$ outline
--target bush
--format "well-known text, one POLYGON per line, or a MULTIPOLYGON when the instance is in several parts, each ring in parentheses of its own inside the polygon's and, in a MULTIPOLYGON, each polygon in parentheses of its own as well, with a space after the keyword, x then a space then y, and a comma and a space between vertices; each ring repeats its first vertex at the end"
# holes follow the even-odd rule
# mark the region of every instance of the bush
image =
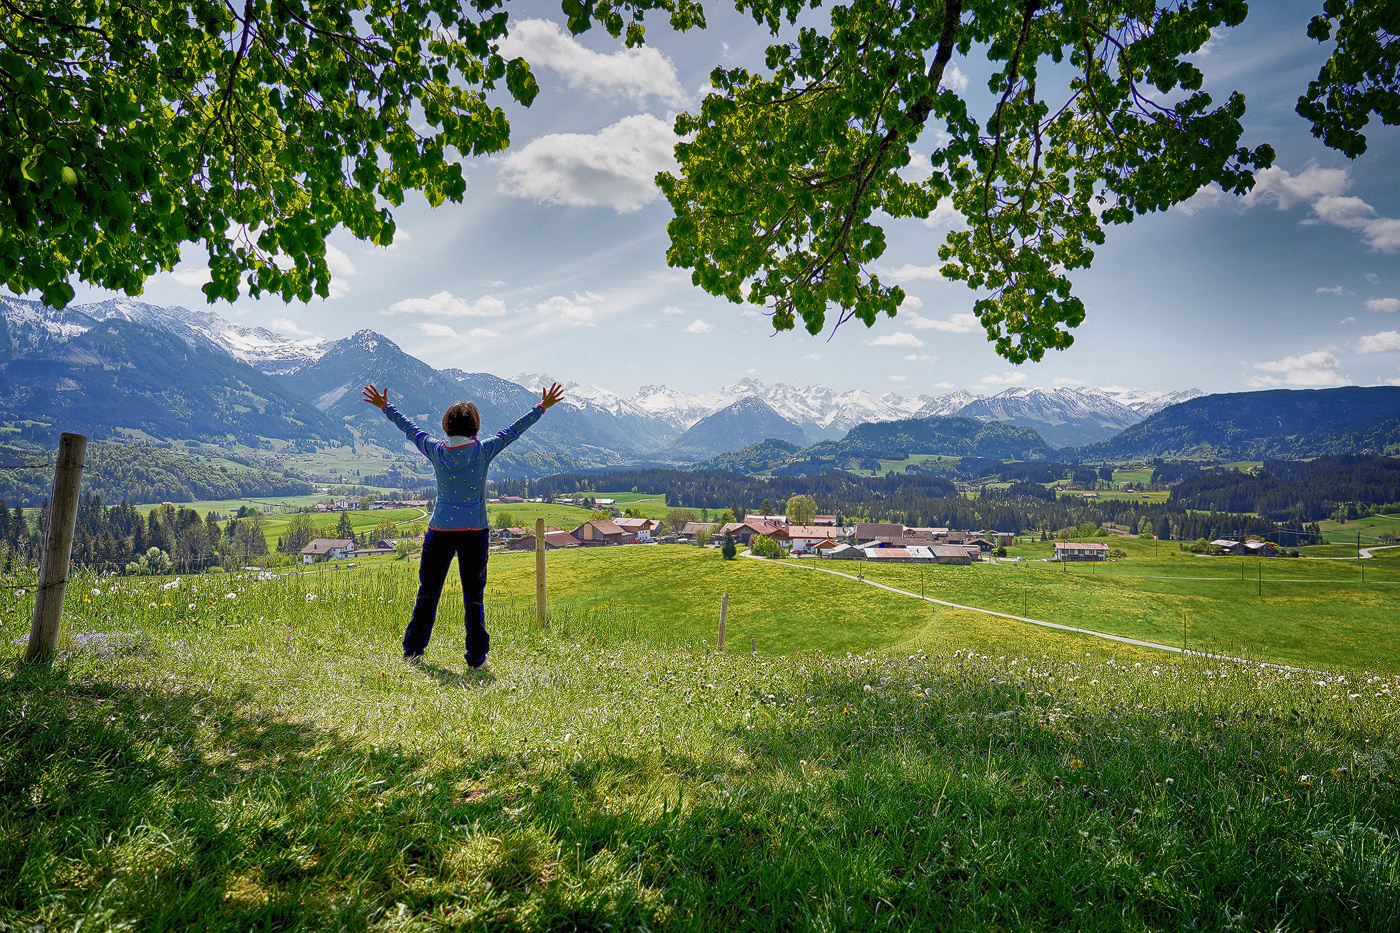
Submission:
POLYGON ((756 556, 772 558, 782 555, 782 548, 777 542, 767 536, 760 534, 751 538, 750 549, 756 556))

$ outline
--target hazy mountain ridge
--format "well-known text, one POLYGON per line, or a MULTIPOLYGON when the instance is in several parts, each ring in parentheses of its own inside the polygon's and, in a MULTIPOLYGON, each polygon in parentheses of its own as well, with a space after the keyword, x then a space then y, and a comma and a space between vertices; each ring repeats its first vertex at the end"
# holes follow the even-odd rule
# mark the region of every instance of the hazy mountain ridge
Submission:
POLYGON ((1191 399, 1162 410, 1108 440, 1078 448, 1077 454, 1084 460, 1162 457, 1190 457, 1225 460, 1299 459, 1344 452, 1384 454, 1400 445, 1400 387, 1377 386, 1306 390, 1274 390, 1210 395, 1191 399))

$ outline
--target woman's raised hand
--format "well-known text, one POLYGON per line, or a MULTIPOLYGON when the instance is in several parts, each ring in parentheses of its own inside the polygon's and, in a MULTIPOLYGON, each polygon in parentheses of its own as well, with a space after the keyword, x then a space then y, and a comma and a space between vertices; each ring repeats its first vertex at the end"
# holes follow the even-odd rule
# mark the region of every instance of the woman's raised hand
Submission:
POLYGON ((382 392, 372 385, 363 387, 363 400, 368 403, 382 409, 388 405, 387 385, 382 392))
POLYGON ((563 388, 559 383, 555 382, 547 389, 542 391, 542 398, 540 404, 542 409, 547 409, 560 401, 563 396, 563 388))

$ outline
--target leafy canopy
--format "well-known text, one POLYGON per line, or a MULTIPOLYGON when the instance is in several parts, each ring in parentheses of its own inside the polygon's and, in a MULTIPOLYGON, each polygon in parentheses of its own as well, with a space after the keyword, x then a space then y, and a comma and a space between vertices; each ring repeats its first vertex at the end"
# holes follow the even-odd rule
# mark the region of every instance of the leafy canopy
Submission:
MULTIPOLYGON (((339 226, 373 244, 389 244, 396 230, 390 208, 401 204, 406 190, 421 190, 432 205, 461 200, 465 186, 458 157, 503 150, 510 139, 507 119, 485 96, 500 85, 526 106, 538 92, 527 62, 498 54, 509 23, 502 0, 241 0, 142 0, 3 0, 0 17, 0 281, 17 294, 37 289, 46 303, 60 308, 73 298, 72 275, 99 287, 139 294, 148 275, 175 267, 183 242, 202 242, 209 254, 212 281, 203 288, 209 300, 236 298, 242 284, 255 297, 265 292, 303 301, 330 293, 324 239, 339 226)), ((643 41, 639 10, 657 6, 670 10, 678 28, 701 23, 699 11, 684 0, 564 0, 571 28, 582 29, 595 20, 633 45, 643 41)))
MULTIPOLYGON (((1256 170, 1272 164, 1271 147, 1241 148, 1244 99, 1237 93, 1218 103, 1202 90, 1203 76, 1190 60, 1217 27, 1237 25, 1248 10, 1240 0, 849 0, 829 6, 829 29, 800 28, 794 41, 769 46, 764 70, 717 69, 700 111, 677 120, 679 173, 658 178, 674 210, 668 262, 693 270, 692 281, 712 294, 768 306, 775 329, 823 330, 830 308, 839 309, 836 325, 855 318, 868 325, 897 312, 906 294, 871 270, 886 248, 883 224, 890 218, 927 218, 947 203, 967 222, 937 248, 944 277, 964 281, 981 295, 973 307, 999 354, 1016 364, 1068 346, 1085 308, 1071 290, 1070 271, 1088 266, 1108 227, 1173 206, 1213 181, 1234 194, 1249 190, 1256 170), (996 64, 985 95, 960 93, 951 81, 950 62, 974 52, 996 64)), ((1350 154, 1360 151, 1354 133, 1372 110, 1395 122, 1396 45, 1373 34, 1380 21, 1394 34, 1395 0, 1330 0, 1310 32, 1320 40, 1338 22, 1339 51, 1308 95, 1321 134, 1350 154)), ((774 31, 799 19, 801 0, 744 0, 743 6, 774 31)))

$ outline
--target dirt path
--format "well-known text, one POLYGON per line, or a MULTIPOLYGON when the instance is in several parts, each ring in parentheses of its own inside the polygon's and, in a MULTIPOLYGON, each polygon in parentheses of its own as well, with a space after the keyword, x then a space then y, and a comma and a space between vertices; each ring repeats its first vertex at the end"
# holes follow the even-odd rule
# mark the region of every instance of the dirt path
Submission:
POLYGON ((914 599, 949 607, 1062 631, 1080 634, 1133 646, 1175 653, 1185 656, 1217 659, 1288 671, 1308 671, 1309 669, 1295 666, 1196 651, 1176 646, 1135 639, 1027 617, 955 603, 906 591, 849 573, 803 563, 795 563, 788 561, 769 561, 744 550, 740 556, 794 569, 798 569, 830 574, 914 599))

